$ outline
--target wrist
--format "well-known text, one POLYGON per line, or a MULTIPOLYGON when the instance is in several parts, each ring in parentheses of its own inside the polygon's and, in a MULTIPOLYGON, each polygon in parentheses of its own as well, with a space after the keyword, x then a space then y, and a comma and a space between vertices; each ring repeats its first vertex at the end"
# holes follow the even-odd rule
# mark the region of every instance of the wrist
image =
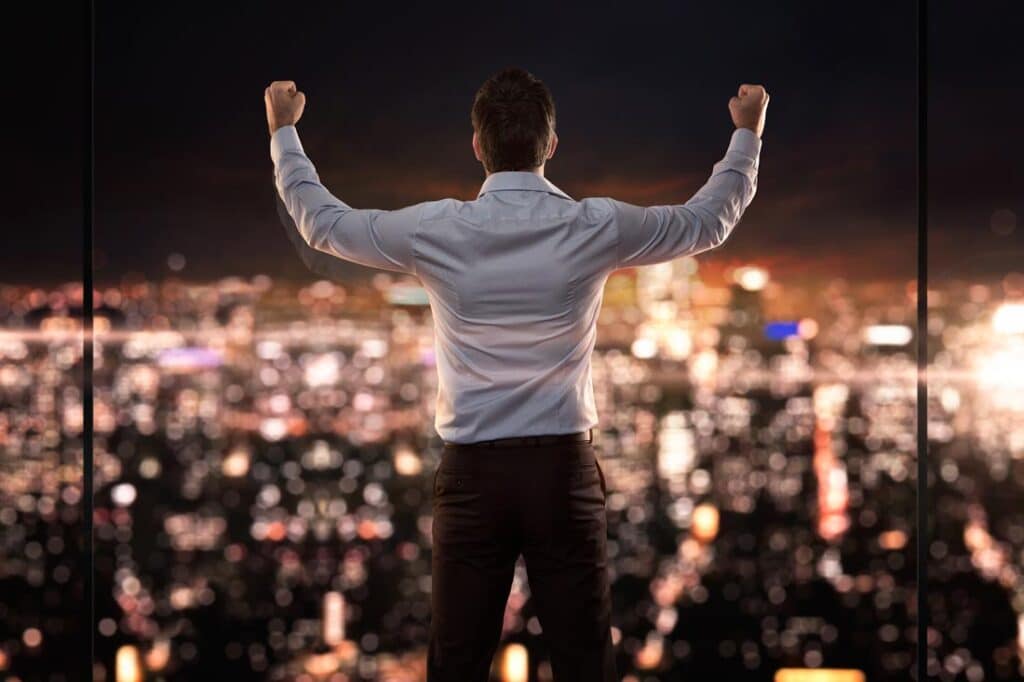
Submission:
POLYGON ((272 136, 279 130, 285 127, 296 125, 290 122, 274 122, 269 124, 269 128, 271 136, 272 136))
POLYGON ((302 146, 296 129, 293 124, 279 126, 270 137, 270 141, 271 157, 275 164, 278 163, 285 154, 291 152, 303 152, 302 146))
POLYGON ((736 128, 738 130, 748 130, 751 132, 760 140, 762 133, 759 129, 758 131, 758 126, 754 124, 750 125, 737 125, 736 128))

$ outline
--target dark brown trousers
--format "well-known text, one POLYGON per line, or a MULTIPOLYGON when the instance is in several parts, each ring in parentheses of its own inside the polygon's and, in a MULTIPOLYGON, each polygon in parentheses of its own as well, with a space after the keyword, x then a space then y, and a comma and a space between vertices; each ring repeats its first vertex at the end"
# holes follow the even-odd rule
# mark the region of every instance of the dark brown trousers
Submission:
POLYGON ((528 447, 476 448, 472 445, 446 446, 433 483, 432 615, 427 678, 429 682, 486 682, 501 632, 503 617, 517 559, 522 554, 526 565, 531 595, 550 653, 555 682, 608 682, 617 681, 610 627, 611 604, 606 552, 607 519, 605 510, 606 484, 594 448, 588 441, 528 447))

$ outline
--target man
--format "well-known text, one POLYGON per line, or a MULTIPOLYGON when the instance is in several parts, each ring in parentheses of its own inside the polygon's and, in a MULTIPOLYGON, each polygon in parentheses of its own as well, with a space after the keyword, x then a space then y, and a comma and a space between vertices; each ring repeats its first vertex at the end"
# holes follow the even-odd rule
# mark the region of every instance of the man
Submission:
POLYGON ((768 95, 760 85, 743 85, 727 105, 736 128, 724 158, 715 165, 709 181, 684 205, 639 207, 604 197, 575 201, 545 178, 545 165, 556 151, 555 108, 546 85, 522 69, 507 69, 488 79, 478 91, 472 107, 472 147, 487 176, 476 200, 441 199, 393 211, 353 209, 323 188, 294 128, 303 113, 305 98, 292 81, 274 82, 264 91, 277 189, 304 240, 312 247, 350 261, 416 276, 426 289, 433 314, 439 382, 434 426, 446 445, 434 479, 432 619, 428 661, 428 681, 485 682, 500 636, 504 610, 517 557, 523 555, 536 610, 550 651, 554 678, 560 682, 615 680, 606 555, 605 480, 590 439, 598 420, 591 382, 590 363, 605 280, 615 269, 657 263, 710 249, 724 242, 753 198, 768 95))

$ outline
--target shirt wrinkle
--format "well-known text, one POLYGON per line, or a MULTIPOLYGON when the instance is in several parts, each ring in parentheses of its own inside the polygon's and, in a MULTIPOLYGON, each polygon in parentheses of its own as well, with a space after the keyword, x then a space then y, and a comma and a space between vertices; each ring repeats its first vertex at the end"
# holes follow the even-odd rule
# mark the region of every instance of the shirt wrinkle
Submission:
POLYGON ((614 270, 663 262, 717 247, 730 234, 755 194, 761 142, 750 130, 735 130, 725 156, 714 165, 707 181, 685 204, 641 207, 608 198, 575 200, 544 177, 528 172, 500 172, 487 176, 475 200, 442 199, 391 211, 352 208, 325 189, 304 151, 294 126, 283 126, 271 136, 275 187, 303 239, 325 252, 367 266, 403 272, 419 279, 431 306, 438 380, 434 426, 444 441, 461 442, 584 431, 599 425, 590 369, 605 282, 614 270))

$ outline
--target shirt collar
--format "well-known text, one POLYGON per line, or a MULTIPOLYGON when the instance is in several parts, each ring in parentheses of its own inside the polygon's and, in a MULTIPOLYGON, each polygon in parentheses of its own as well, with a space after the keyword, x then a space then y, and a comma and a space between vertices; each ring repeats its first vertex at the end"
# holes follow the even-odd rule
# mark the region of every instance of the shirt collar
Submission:
POLYGON ((546 179, 534 173, 527 171, 503 171, 494 173, 487 177, 479 192, 478 197, 489 192, 512 190, 546 192, 567 199, 571 199, 568 195, 546 179))

